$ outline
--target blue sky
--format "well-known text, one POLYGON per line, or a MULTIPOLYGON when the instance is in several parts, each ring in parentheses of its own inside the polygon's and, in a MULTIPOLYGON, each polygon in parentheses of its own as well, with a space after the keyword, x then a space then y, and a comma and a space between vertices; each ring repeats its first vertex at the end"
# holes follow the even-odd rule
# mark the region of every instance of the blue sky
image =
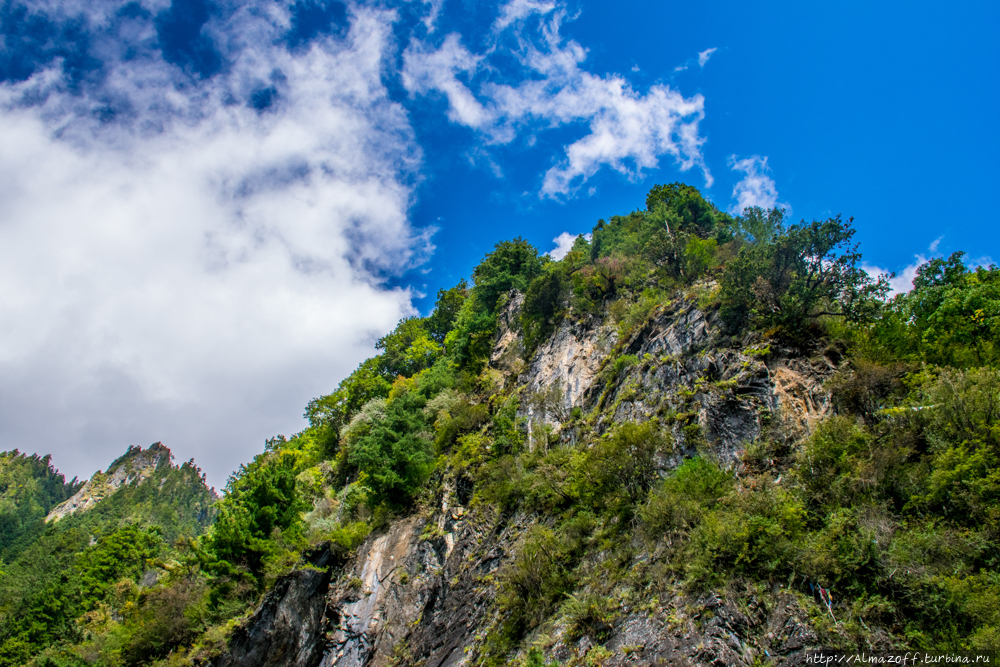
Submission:
POLYGON ((548 252, 560 234, 588 232, 597 219, 639 208, 652 184, 680 180, 697 186, 723 210, 749 203, 786 206, 794 219, 853 216, 870 270, 898 271, 901 290, 920 260, 962 249, 977 263, 1000 257, 1000 238, 990 185, 996 181, 1000 11, 995 3, 892 3, 611 3, 520 0, 498 3, 445 0, 348 4, 329 1, 113 0, 8 1, 0 7, 0 446, 47 453, 70 475, 87 476, 131 445, 162 440, 181 459, 196 458, 217 487, 271 435, 299 431, 304 403, 333 389, 400 317, 430 309, 437 289, 455 284, 500 240, 521 235, 548 252))

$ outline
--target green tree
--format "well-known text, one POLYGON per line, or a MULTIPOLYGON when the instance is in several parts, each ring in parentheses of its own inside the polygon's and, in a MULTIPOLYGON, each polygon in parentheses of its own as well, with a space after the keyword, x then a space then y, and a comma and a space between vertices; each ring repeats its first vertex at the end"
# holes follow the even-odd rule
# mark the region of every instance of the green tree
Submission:
POLYGON ((313 426, 326 426, 330 428, 334 444, 340 431, 361 407, 374 398, 386 398, 392 385, 380 372, 379 357, 372 357, 361 363, 358 368, 342 381, 334 392, 311 400, 306 407, 305 416, 313 426))
POLYGON ((542 261, 534 247, 523 238, 519 237, 511 241, 504 241, 497 244, 492 252, 486 256, 473 272, 474 286, 472 290, 481 305, 491 313, 495 312, 496 305, 501 296, 508 294, 513 288, 524 293, 532 279, 541 272, 542 261))
POLYGON ((301 522, 301 513, 308 509, 308 505, 300 496, 296 488, 295 457, 274 452, 260 455, 230 478, 225 497, 218 504, 218 516, 207 539, 207 551, 212 557, 210 568, 221 574, 235 575, 241 567, 257 578, 262 574, 265 560, 274 551, 274 544, 270 539, 275 529, 285 532, 294 531, 301 522))
POLYGON ((870 320, 878 311, 890 285, 885 277, 874 280, 860 266, 861 254, 851 241, 855 233, 850 220, 844 223, 839 216, 823 221, 804 222, 784 227, 781 215, 774 210, 768 213, 758 209, 749 209, 744 220, 739 221, 739 230, 750 230, 737 257, 727 263, 722 280, 722 316, 731 329, 739 330, 748 325, 764 328, 779 326, 788 334, 796 334, 807 321, 824 315, 844 318, 850 321, 870 320))
POLYGON ((386 405, 384 418, 372 422, 368 431, 351 444, 348 454, 348 462, 360 471, 362 483, 371 489, 370 504, 374 506, 384 503, 397 507, 408 505, 421 484, 425 481, 433 466, 432 439, 422 409, 427 401, 417 391, 407 390, 393 397, 386 405))
POLYGON ((918 345, 922 357, 934 363, 965 366, 995 363, 1000 359, 1000 349, 996 346, 1000 338, 1000 270, 995 266, 969 271, 963 262, 964 252, 955 252, 947 259, 934 259, 919 268, 914 281, 914 289, 899 301, 919 337, 918 345))
POLYGON ((83 597, 83 608, 90 608, 103 598, 108 588, 119 580, 126 577, 135 580, 148 568, 147 561, 157 556, 164 547, 161 531, 155 527, 147 527, 134 523, 128 523, 101 537, 95 546, 81 554, 76 564, 79 574, 83 597))
POLYGON ((422 370, 429 367, 442 355, 443 348, 428 332, 425 319, 414 317, 402 319, 393 332, 379 339, 375 348, 383 351, 377 361, 381 374, 389 381, 398 376, 410 377, 422 370))
POLYGON ((446 290, 442 288, 438 292, 435 308, 431 315, 426 319, 426 328, 431 337, 437 342, 443 344, 446 336, 453 328, 459 312, 469 293, 468 284, 464 278, 456 286, 446 290))

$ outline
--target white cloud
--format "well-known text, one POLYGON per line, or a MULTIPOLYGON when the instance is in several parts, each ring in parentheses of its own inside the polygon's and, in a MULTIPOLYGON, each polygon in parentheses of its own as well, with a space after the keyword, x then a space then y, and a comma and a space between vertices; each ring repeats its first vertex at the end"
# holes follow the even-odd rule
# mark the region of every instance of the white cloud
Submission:
MULTIPOLYGON (((890 292, 889 297, 910 291, 913 287, 913 281, 919 268, 929 260, 923 254, 915 256, 914 262, 908 265, 893 277, 889 278, 890 292)), ((886 269, 866 263, 862 263, 862 269, 874 279, 890 276, 891 272, 886 269)))
POLYGON ((698 61, 699 67, 704 67, 709 60, 712 55, 718 48, 714 47, 698 53, 698 61))
POLYGON ((644 94, 633 89, 628 81, 618 74, 597 76, 581 68, 587 51, 575 41, 563 39, 558 31, 566 13, 535 3, 509 3, 496 25, 508 25, 504 16, 524 16, 527 9, 552 15, 533 32, 516 31, 522 75, 517 83, 482 82, 477 88, 472 82, 479 71, 490 72, 489 59, 494 53, 472 54, 455 34, 448 35, 439 47, 413 42, 404 53, 403 84, 411 94, 426 94, 437 89, 448 98, 450 120, 480 131, 488 143, 505 144, 513 140, 523 128, 530 133, 562 125, 585 123, 589 132, 565 147, 565 158, 545 172, 540 190, 540 197, 568 196, 606 165, 630 178, 638 178, 644 170, 658 167, 661 156, 670 156, 681 171, 699 167, 709 187, 713 180, 700 149, 705 141, 699 132, 699 123, 704 117, 704 99, 700 94, 687 98, 665 85, 654 85, 644 94))
MULTIPOLYGON (((55 464, 72 475, 88 475, 132 445, 161 440, 182 460, 194 456, 217 486, 233 468, 260 450, 266 436, 302 429, 301 410, 311 397, 330 391, 371 349, 372 340, 413 310, 408 291, 383 287, 382 277, 418 263, 430 249, 426 236, 408 226, 409 184, 421 159, 403 108, 390 101, 381 79, 391 44, 392 14, 355 7, 347 37, 322 39, 296 55, 274 45, 276 33, 288 19, 269 2, 252 10, 241 8, 207 28, 222 36, 230 68, 211 80, 192 82, 180 70, 143 51, 129 62, 111 59, 102 89, 82 94, 68 93, 59 71, 44 71, 22 84, 0 86, 0 435, 0 448, 53 453, 55 464), (277 102, 261 114, 238 100, 264 85, 274 85, 277 102), (100 122, 92 110, 111 99, 123 110, 114 122, 100 122), (24 105, 32 96, 45 104, 24 105)), ((113 3, 93 3, 88 11, 97 12, 113 3)))
POLYGON ((986 269, 996 265, 996 262, 988 255, 984 255, 977 258, 971 258, 967 261, 967 265, 972 271, 979 267, 986 269))
POLYGON ((423 0, 423 4, 427 6, 428 10, 428 14, 422 20, 428 33, 433 33, 436 29, 436 23, 444 4, 444 0, 423 0))
POLYGON ((745 176, 734 186, 732 197, 736 200, 729 210, 731 214, 740 215, 747 207, 760 207, 766 209, 771 209, 777 207, 790 210, 790 206, 786 203, 778 202, 778 192, 774 180, 769 176, 770 170, 767 164, 768 158, 755 155, 740 159, 733 155, 729 159, 729 166, 734 171, 742 172, 745 176))
MULTIPOLYGON (((547 253, 551 257, 555 260, 560 260, 564 258, 572 248, 576 240, 581 235, 564 232, 552 240, 557 246, 547 253)), ((592 238, 592 233, 587 233, 582 236, 588 241, 592 238)))
POLYGON ((929 251, 933 254, 938 252, 938 248, 941 242, 944 237, 942 236, 934 240, 929 246, 929 251))
POLYGON ((406 50, 401 82, 408 92, 425 94, 435 90, 445 93, 449 103, 448 117, 453 122, 476 128, 488 126, 492 121, 491 115, 458 77, 459 73, 470 73, 475 71, 482 57, 474 55, 461 44, 459 35, 452 33, 447 36, 439 48, 431 49, 425 43, 414 40, 406 50))
POLYGON ((578 235, 572 234, 568 232, 563 232, 552 240, 557 246, 546 254, 550 256, 555 260, 562 260, 572 248, 578 235))
POLYGON ((546 0, 511 0, 500 7, 499 15, 494 24, 494 31, 499 32, 520 21, 534 14, 546 15, 552 12, 557 6, 554 1, 546 0))

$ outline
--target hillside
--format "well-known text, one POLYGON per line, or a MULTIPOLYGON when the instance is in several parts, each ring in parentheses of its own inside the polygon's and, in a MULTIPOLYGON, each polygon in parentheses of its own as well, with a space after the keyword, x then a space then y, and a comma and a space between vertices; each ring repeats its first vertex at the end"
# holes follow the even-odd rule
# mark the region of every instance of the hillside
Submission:
POLYGON ((15 450, 0 453, 0 561, 9 561, 19 553, 23 545, 35 539, 44 526, 42 520, 52 508, 66 500, 76 492, 80 486, 75 479, 67 483, 64 477, 52 466, 50 457, 28 456, 15 450))
MULTIPOLYGON (((501 242, 474 270, 471 281, 440 292, 431 316, 405 319, 337 389, 306 406, 310 427, 291 437, 275 436, 258 457, 232 475, 210 530, 149 560, 149 578, 129 569, 126 584, 94 593, 90 608, 75 607, 63 626, 19 654, 37 665, 415 665, 801 664, 809 648, 1000 650, 998 550, 1000 435, 1000 268, 967 268, 960 253, 921 266, 911 293, 888 299, 888 284, 864 273, 850 220, 787 223, 780 211, 749 210, 736 219, 714 208, 693 188, 676 183, 652 189, 642 210, 600 222, 559 262, 543 256, 522 239, 501 242)), ((49 531, 94 514, 123 491, 53 523, 49 531)), ((102 477, 65 506, 82 506, 106 483, 102 477)))
MULTIPOLYGON (((158 442, 145 449, 134 447, 83 484, 63 484, 63 477, 52 469, 48 459, 29 458, 14 452, 0 455, 0 462, 30 464, 43 471, 38 477, 49 485, 48 507, 38 503, 30 528, 19 533, 3 531, 2 537, 11 544, 0 561, 0 665, 22 665, 40 650, 67 642, 73 643, 102 630, 121 612, 121 605, 135 604, 143 588, 155 584, 180 564, 171 559, 178 546, 202 533, 214 517, 215 494, 205 486, 201 471, 190 462, 174 466, 170 451, 158 442)), ((19 504, 20 512, 33 505, 19 504)))

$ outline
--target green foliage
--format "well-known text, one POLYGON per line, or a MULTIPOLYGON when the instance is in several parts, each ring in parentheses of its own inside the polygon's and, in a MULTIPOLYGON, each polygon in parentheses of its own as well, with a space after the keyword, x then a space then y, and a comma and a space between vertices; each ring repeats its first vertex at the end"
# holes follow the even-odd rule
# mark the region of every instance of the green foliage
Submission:
POLYGON ((306 408, 305 415, 311 425, 328 427, 333 439, 333 444, 330 453, 334 453, 339 432, 345 426, 361 407, 373 399, 387 397, 392 383, 382 375, 378 357, 373 357, 361 363, 357 369, 340 383, 336 391, 330 394, 311 400, 306 408))
POLYGON ((655 459, 658 454, 670 454, 673 448, 671 438, 659 430, 659 424, 655 422, 646 422, 641 424, 625 423, 618 426, 609 437, 600 441, 585 453, 585 460, 580 462, 576 488, 573 493, 582 500, 591 502, 596 509, 600 507, 621 511, 635 506, 644 500, 656 477, 655 459))
POLYGON ((235 576, 242 570, 260 581, 262 577, 266 558, 275 553, 275 546, 271 538, 276 530, 285 533, 293 532, 301 524, 301 513, 307 509, 296 488, 296 470, 294 457, 273 452, 260 455, 248 465, 243 466, 229 479, 226 496, 218 504, 218 517, 206 542, 206 551, 210 556, 209 569, 221 575, 235 576))
POLYGON ((74 480, 66 484, 64 476, 52 467, 49 456, 25 455, 16 450, 0 453, 0 562, 11 560, 41 533, 44 527, 42 520, 52 508, 71 497, 81 485, 74 480))
POLYGON ((76 561, 76 568, 78 572, 84 600, 92 602, 103 599, 108 587, 123 577, 135 580, 148 569, 147 561, 157 556, 163 545, 161 531, 156 528, 146 528, 136 524, 127 524, 102 537, 94 547, 84 552, 76 561))
POLYGON ((931 469, 925 492, 914 498, 915 503, 959 523, 973 527, 982 526, 1000 536, 1000 372, 991 368, 971 371, 946 371, 926 392, 922 399, 935 407, 926 410, 926 435, 931 455, 931 469))
POLYGON ((524 293, 532 280, 539 274, 542 268, 542 261, 535 248, 522 238, 518 237, 512 241, 504 241, 496 245, 493 251, 485 257, 473 271, 474 286, 472 290, 478 301, 488 312, 494 313, 499 299, 514 289, 524 293))
POLYGON ((685 274, 692 276, 701 275, 709 269, 714 267, 718 250, 718 243, 715 238, 701 239, 696 236, 690 236, 684 249, 685 274))
POLYGON ((671 184, 654 186, 647 195, 646 202, 647 210, 651 212, 660 211, 669 230, 674 233, 683 232, 696 235, 703 238, 713 235, 720 243, 728 240, 727 231, 732 221, 728 215, 718 210, 711 203, 704 199, 695 187, 676 182, 671 184))
POLYGON ((888 282, 884 277, 875 282, 860 266, 861 254, 850 242, 855 232, 850 221, 843 223, 839 216, 825 221, 804 222, 784 227, 782 214, 776 210, 766 213, 758 208, 750 208, 739 222, 739 230, 748 230, 738 256, 726 264, 722 281, 722 316, 732 330, 738 331, 749 325, 764 329, 780 327, 789 335, 796 336, 807 322, 821 316, 843 317, 851 321, 865 321, 873 318, 888 290, 888 282))
POLYGON ((431 439, 422 410, 427 400, 415 390, 407 389, 392 398, 386 405, 384 417, 373 421, 369 431, 352 443, 348 455, 348 462, 360 471, 362 483, 371 489, 370 504, 376 506, 385 503, 399 508, 408 505, 421 485, 425 481, 433 466, 431 439))
POLYGON ((207 587, 203 581, 192 575, 177 578, 168 585, 153 588, 140 594, 135 615, 130 621, 129 638, 122 652, 122 657, 124 665, 146 665, 157 659, 162 658, 181 646, 188 645, 205 629, 207 614, 207 587))
POLYGON ((914 280, 914 288, 908 293, 898 296, 892 301, 884 318, 873 326, 870 332, 875 353, 892 357, 959 367, 995 365, 1000 361, 1000 287, 1000 269, 994 266, 969 271, 963 263, 964 252, 955 252, 947 259, 934 259, 920 267, 914 280))
POLYGON ((565 312, 564 302, 569 285, 569 281, 560 263, 553 263, 546 266, 544 271, 530 283, 526 293, 521 318, 524 334, 524 344, 529 356, 538 345, 552 334, 565 312))
POLYGON ((595 263, 585 266, 571 276, 574 294, 574 306, 583 313, 595 313, 599 312, 604 302, 612 299, 621 294, 628 282, 629 264, 626 260, 614 257, 600 257, 595 263))
POLYGON ((401 320, 394 331, 378 340, 375 348, 383 351, 378 360, 379 371, 389 380, 399 376, 409 377, 431 366, 442 355, 443 347, 431 335, 426 326, 426 321, 415 316, 401 320))
POLYGON ((468 296, 468 283, 463 279, 455 287, 448 289, 439 289, 435 308, 431 315, 426 319, 426 328, 431 337, 438 343, 443 344, 447 335, 453 328, 461 308, 468 296))
POLYGON ((484 366, 493 347, 497 324, 496 317, 484 304, 474 291, 472 295, 465 301, 456 319, 454 329, 445 337, 445 346, 448 356, 462 367, 478 371, 484 366))
POLYGON ((712 509, 719 498, 723 497, 733 486, 732 476, 707 459, 699 457, 684 460, 672 474, 650 493, 645 504, 640 510, 641 524, 647 537, 655 540, 673 530, 686 531, 700 522, 703 512, 712 509))
POLYGON ((508 454, 518 454, 524 446, 525 438, 517 413, 519 402, 516 396, 512 396, 504 401, 495 412, 492 422, 493 439, 496 453, 501 455, 508 454))

